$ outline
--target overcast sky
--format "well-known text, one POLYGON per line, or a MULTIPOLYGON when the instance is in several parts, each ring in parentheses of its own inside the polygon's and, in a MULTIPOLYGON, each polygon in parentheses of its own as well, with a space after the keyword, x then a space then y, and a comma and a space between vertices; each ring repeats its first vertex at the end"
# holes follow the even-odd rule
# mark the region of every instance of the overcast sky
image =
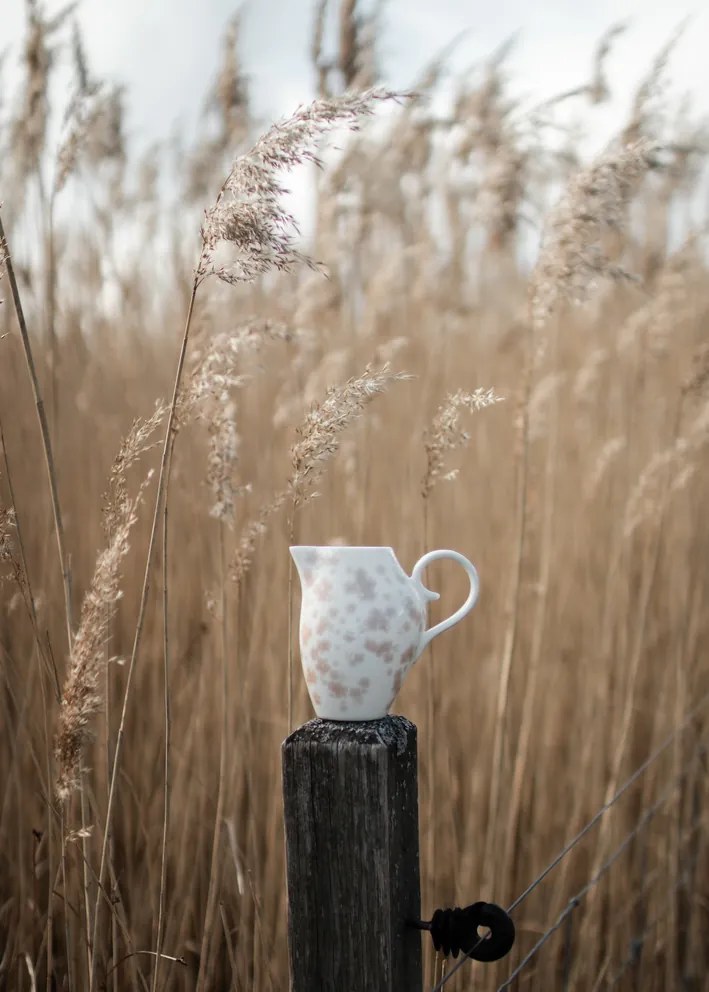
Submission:
MULTIPOLYGON (((628 19, 631 29, 618 41, 608 68, 611 82, 621 96, 627 96, 653 56, 687 14, 692 18, 672 60, 669 76, 674 91, 692 91, 698 110, 709 111, 709 59, 705 48, 709 32, 709 5, 665 0, 596 0, 592 5, 573 0, 508 0, 504 4, 466 0, 386 0, 381 55, 390 82, 398 87, 410 84, 420 68, 462 29, 471 29, 454 57, 458 65, 469 65, 492 51, 513 32, 519 32, 519 42, 509 66, 517 89, 544 98, 585 81, 595 41, 610 24, 628 19)), ((141 146, 168 135, 178 122, 186 129, 194 128, 220 53, 220 40, 225 24, 240 4, 225 0, 82 0, 77 8, 94 72, 127 85, 128 132, 141 146)), ((307 55, 314 0, 245 0, 243 20, 243 58, 252 82, 252 93, 258 113, 269 119, 287 112, 312 96, 313 78, 307 55)), ((0 49, 19 42, 24 21, 24 0, 1 0, 3 34, 0 49)), ((50 11, 61 6, 53 0, 45 0, 50 11)))

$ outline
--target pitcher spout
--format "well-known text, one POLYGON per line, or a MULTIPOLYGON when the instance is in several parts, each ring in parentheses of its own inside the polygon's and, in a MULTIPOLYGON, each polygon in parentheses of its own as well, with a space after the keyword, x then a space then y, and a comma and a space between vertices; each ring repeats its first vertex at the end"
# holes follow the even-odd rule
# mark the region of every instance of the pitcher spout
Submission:
POLYGON ((312 570, 317 558, 317 548, 310 546, 293 546, 289 549, 302 583, 305 576, 312 570))
POLYGON ((305 546, 292 546, 290 549, 290 553, 298 570, 305 565, 306 555, 308 551, 312 552, 313 549, 305 546))

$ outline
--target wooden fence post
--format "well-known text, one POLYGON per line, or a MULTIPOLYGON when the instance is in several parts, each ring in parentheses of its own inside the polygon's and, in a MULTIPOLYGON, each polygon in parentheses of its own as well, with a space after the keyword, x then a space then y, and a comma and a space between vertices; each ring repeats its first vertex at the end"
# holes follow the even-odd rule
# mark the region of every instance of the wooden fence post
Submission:
POLYGON ((420 899, 416 727, 404 717, 388 716, 380 720, 359 723, 313 720, 298 729, 283 743, 283 774, 287 867, 289 949, 292 992, 422 992, 421 933, 405 924, 420 917, 420 899))

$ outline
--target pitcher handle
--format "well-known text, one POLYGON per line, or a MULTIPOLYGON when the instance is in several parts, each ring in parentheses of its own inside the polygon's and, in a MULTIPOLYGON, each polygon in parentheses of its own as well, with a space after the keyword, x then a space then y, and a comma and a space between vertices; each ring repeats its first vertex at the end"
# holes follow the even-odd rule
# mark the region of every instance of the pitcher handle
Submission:
POLYGON ((433 561, 446 558, 452 559, 462 565, 468 576, 470 584, 469 594, 464 604, 448 618, 422 633, 419 649, 420 654, 434 637, 458 623, 473 607, 477 600, 479 592, 479 580, 477 571, 471 562, 463 555, 453 550, 436 550, 424 554, 415 565, 411 577, 414 582, 418 587, 425 600, 431 601, 439 598, 439 594, 431 591, 424 586, 420 578, 421 573, 433 561))

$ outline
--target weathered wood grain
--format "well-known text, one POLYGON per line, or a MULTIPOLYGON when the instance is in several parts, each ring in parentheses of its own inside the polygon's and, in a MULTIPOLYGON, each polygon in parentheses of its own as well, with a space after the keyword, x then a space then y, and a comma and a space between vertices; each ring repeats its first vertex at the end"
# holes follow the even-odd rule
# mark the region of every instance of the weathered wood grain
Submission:
POLYGON ((292 992, 422 992, 420 933, 406 925, 407 919, 419 919, 420 909, 416 727, 405 718, 390 716, 380 720, 354 724, 314 720, 295 731, 283 744, 283 768, 289 916, 289 945, 292 992))

